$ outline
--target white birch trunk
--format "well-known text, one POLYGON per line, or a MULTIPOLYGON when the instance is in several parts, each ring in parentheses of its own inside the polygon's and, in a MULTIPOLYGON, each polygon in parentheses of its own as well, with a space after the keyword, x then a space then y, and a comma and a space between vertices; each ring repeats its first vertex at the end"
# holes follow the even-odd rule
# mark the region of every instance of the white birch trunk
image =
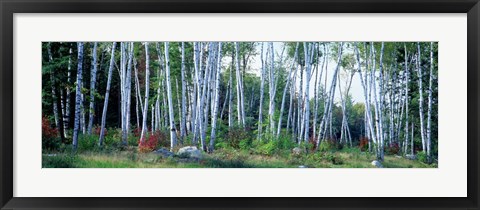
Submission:
MULTIPOLYGON (((287 91, 289 88, 291 79, 295 76, 296 72, 296 65, 298 53, 299 43, 297 42, 295 49, 294 57, 293 60, 292 65, 291 65, 289 74, 287 77, 287 81, 285 85, 281 103, 279 119, 276 136, 278 137, 280 133, 281 129, 282 118, 283 116, 285 99, 287 91)), ((289 115, 287 121, 287 125, 290 124, 288 122, 290 120, 291 106, 289 107, 289 115)), ((290 103, 290 106, 292 104, 292 97, 289 98, 291 98, 290 103)), ((288 129, 288 125, 287 127, 287 131, 288 129)))
POLYGON ((245 126, 244 112, 244 108, 243 85, 242 78, 240 72, 239 47, 240 49, 238 42, 234 42, 235 52, 235 63, 237 83, 237 102, 238 118, 238 122, 241 127, 245 126))
POLYGON ((108 75, 107 84, 104 102, 103 110, 102 115, 101 128, 100 132, 99 143, 98 141, 99 146, 102 146, 104 138, 105 130, 106 116, 108 107, 108 103, 110 88, 111 81, 112 77, 112 73, 114 66, 115 57, 114 56, 115 54, 116 42, 113 42, 112 48, 111 51, 111 56, 109 66, 108 75))
POLYGON ((270 68, 269 75, 270 73, 269 84, 269 91, 270 95, 269 108, 269 115, 270 133, 274 134, 275 128, 274 116, 275 106, 275 88, 276 90, 275 83, 275 71, 274 58, 275 50, 274 52, 273 42, 269 42, 270 54, 270 68))
POLYGON ((182 139, 185 138, 186 132, 186 118, 187 120, 186 113, 186 87, 185 68, 185 44, 183 41, 181 44, 181 84, 182 88, 181 93, 181 115, 180 130, 180 134, 182 139))
POLYGON ((420 132, 422 143, 422 151, 426 152, 426 145, 425 132, 424 123, 423 96, 423 74, 421 64, 421 57, 420 44, 421 43, 417 42, 417 62, 416 60, 417 66, 418 83, 419 87, 419 107, 420 127, 420 132))
POLYGON ((318 137, 316 141, 316 148, 318 149, 321 140, 323 139, 326 132, 326 124, 328 119, 331 114, 332 110, 332 106, 335 94, 335 90, 336 86, 337 76, 340 69, 342 56, 343 48, 343 42, 340 42, 339 47, 338 57, 337 64, 334 74, 332 78, 332 82, 330 86, 329 97, 327 105, 324 111, 324 114, 321 121, 320 126, 318 137))
POLYGON ((150 77, 149 79, 150 72, 149 67, 150 63, 149 52, 149 44, 150 43, 146 42, 144 43, 145 49, 145 97, 143 113, 142 120, 142 128, 140 140, 140 144, 143 144, 145 140, 146 134, 148 130, 147 125, 148 102, 149 98, 149 83, 150 77))
POLYGON ((169 42, 165 42, 164 44, 165 56, 165 72, 166 76, 167 96, 169 113, 170 139, 171 143, 170 147, 170 151, 173 151, 173 149, 176 145, 176 130, 175 126, 174 117, 173 106, 171 89, 170 72, 169 50, 169 42))
POLYGON ((262 42, 261 52, 260 57, 261 55, 261 77, 260 92, 259 111, 258 128, 257 133, 258 131, 258 140, 261 140, 262 135, 263 121, 263 102, 264 92, 265 74, 265 70, 264 55, 263 57, 264 51, 264 43, 262 42))
POLYGON ((430 45, 430 67, 429 82, 428 101, 428 105, 427 122, 426 141, 427 156, 429 164, 432 160, 431 153, 431 122, 432 102, 432 93, 433 89, 432 88, 434 76, 433 78, 433 70, 434 66, 433 61, 434 63, 433 54, 433 42, 431 42, 430 45))
POLYGON ((92 132, 93 123, 94 117, 94 99, 96 90, 95 87, 96 83, 97 63, 97 42, 94 42, 93 51, 92 56, 93 54, 93 60, 90 82, 90 95, 89 114, 89 120, 87 132, 89 134, 93 133, 92 132))
POLYGON ((215 143, 216 133, 217 116, 218 112, 219 100, 220 87, 219 86, 220 82, 221 64, 222 54, 221 56, 222 43, 220 42, 218 43, 217 60, 216 70, 215 83, 215 91, 214 108, 212 118, 212 126, 210 142, 209 152, 213 152, 215 143))
POLYGON ((83 52, 84 44, 83 42, 79 42, 77 43, 78 47, 78 57, 77 59, 78 63, 77 68, 76 95, 75 100, 76 98, 75 113, 74 129, 73 138, 73 150, 76 151, 78 144, 79 125, 81 108, 81 87, 82 81, 83 61, 83 52))

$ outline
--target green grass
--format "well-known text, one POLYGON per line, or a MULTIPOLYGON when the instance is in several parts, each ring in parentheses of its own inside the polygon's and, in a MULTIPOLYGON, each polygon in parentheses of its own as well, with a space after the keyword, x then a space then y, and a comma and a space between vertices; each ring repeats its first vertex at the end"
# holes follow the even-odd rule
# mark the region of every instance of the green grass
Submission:
MULTIPOLYGON (((297 156, 292 155, 289 150, 283 150, 267 155, 250 150, 220 149, 211 154, 206 154, 202 160, 191 160, 179 157, 167 158, 163 158, 153 153, 137 153, 135 148, 131 148, 124 151, 86 151, 75 154, 69 153, 60 153, 55 156, 44 154, 42 158, 42 166, 45 168, 297 168, 302 165, 312 168, 372 168, 371 162, 375 159, 374 155, 354 149, 345 149, 338 151, 318 152, 314 153, 304 154, 297 156)), ((385 168, 428 168, 437 167, 436 164, 429 165, 421 162, 393 156, 385 156, 384 162, 382 163, 385 168)))

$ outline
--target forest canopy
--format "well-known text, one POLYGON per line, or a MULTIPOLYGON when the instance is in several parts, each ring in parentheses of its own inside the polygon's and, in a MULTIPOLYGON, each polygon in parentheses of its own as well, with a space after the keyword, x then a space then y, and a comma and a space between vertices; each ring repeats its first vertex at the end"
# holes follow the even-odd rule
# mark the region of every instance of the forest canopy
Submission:
POLYGON ((438 42, 42 42, 42 161, 44 167, 299 167, 438 167, 438 42))

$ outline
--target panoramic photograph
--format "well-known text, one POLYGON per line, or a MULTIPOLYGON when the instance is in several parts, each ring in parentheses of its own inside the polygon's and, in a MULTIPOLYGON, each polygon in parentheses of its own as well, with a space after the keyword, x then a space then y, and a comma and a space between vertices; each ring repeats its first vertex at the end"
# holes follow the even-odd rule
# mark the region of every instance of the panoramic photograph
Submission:
POLYGON ((42 168, 438 168, 438 42, 211 42, 42 42, 42 168))

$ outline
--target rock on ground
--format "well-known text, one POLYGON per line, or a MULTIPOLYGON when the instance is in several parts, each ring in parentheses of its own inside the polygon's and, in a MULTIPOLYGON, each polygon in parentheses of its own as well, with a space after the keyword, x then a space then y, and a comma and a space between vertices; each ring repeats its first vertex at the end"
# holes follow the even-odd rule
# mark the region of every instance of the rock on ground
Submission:
POLYGON ((165 158, 168 157, 173 157, 174 155, 174 153, 164 148, 161 148, 153 152, 154 153, 161 156, 165 158))
POLYGON ((292 153, 295 155, 299 155, 303 153, 301 152, 303 152, 301 148, 297 147, 296 147, 292 149, 292 153))
POLYGON ((300 166, 297 167, 299 168, 308 168, 308 167, 304 165, 300 165, 300 166))
POLYGON ((416 156, 414 155, 408 154, 404 156, 406 157, 404 158, 411 160, 416 160, 416 156))
POLYGON ((187 147, 183 147, 178 150, 177 155, 181 157, 194 158, 201 159, 202 157, 203 156, 201 151, 194 146, 185 146, 187 147))
POLYGON ((377 168, 383 168, 383 165, 381 164, 382 163, 376 160, 375 160, 371 162, 371 165, 375 166, 377 168))

